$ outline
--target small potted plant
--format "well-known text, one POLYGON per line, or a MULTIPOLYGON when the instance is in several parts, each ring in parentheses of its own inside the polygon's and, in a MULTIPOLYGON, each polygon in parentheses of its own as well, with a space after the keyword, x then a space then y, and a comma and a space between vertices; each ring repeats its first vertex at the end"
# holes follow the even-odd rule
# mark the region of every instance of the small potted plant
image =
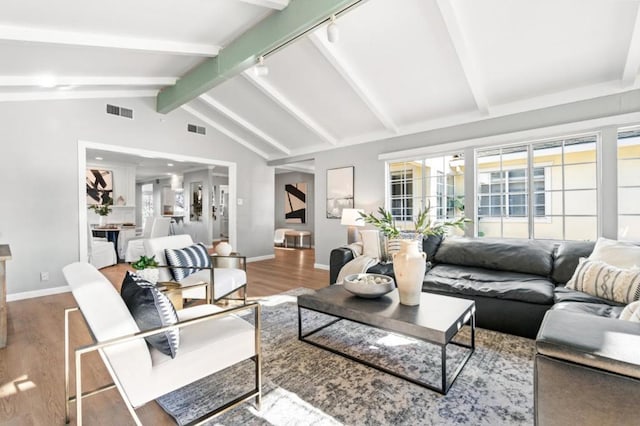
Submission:
POLYGON ((99 204, 89 205, 87 209, 93 210, 99 217, 99 226, 103 226, 106 225, 106 218, 112 211, 111 205, 112 207, 112 201, 105 204, 99 204))
POLYGON ((159 271, 158 267, 159 265, 155 257, 156 256, 148 257, 143 255, 136 261, 131 264, 132 268, 136 271, 135 273, 139 276, 148 281, 152 283, 156 283, 159 278, 159 271))

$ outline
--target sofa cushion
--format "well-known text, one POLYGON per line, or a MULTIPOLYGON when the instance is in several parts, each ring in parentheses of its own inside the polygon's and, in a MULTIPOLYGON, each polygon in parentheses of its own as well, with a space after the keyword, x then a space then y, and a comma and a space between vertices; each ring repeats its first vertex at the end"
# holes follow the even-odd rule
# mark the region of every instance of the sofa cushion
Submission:
POLYGON ((430 235, 422 239, 422 249, 427 255, 427 261, 431 261, 434 257, 443 240, 443 236, 435 235, 430 235))
POLYGON ((594 296, 586 293, 568 288, 563 286, 557 286, 554 291, 554 299, 555 303, 570 302, 586 303, 603 304, 613 306, 624 306, 623 304, 613 301, 594 296))
POLYGON ((171 268, 172 274, 176 281, 181 281, 188 276, 204 268, 211 268, 211 261, 206 247, 201 242, 187 247, 177 249, 171 248, 164 249, 168 265, 175 267, 194 267, 194 269, 176 268, 171 268))
POLYGON ((599 303, 571 302, 561 302, 553 305, 552 310, 560 310, 568 312, 582 313, 601 317, 617 319, 623 310, 623 306, 615 306, 599 303))
POLYGON ((552 304, 554 300, 554 284, 545 278, 535 275, 512 272, 488 270, 474 267, 441 264, 433 267, 425 276, 423 283, 423 291, 434 291, 471 296, 482 296, 513 300, 537 304, 552 304))
POLYGON ((475 267, 496 270, 518 272, 537 275, 545 277, 550 276, 552 269, 554 243, 546 241, 511 239, 496 239, 480 238, 476 239, 460 238, 445 238, 440 245, 435 255, 435 262, 439 263, 475 267))
POLYGON ((551 309, 546 315, 536 340, 536 348, 538 353, 553 358, 564 360, 598 369, 631 377, 640 378, 640 368, 638 368, 638 353, 640 353, 640 330, 638 324, 609 318, 604 318, 586 314, 557 309, 551 309))
MULTIPOLYGON (((143 331, 175 324, 178 322, 178 316, 170 300, 155 287, 155 285, 127 271, 121 289, 121 296, 139 328, 143 331)), ((165 354, 173 358, 176 356, 180 340, 179 330, 175 329, 151 336, 144 337, 148 344, 165 354)))
POLYGON ((594 249, 589 258, 591 260, 601 261, 614 266, 625 269, 635 267, 640 267, 640 247, 630 242, 625 242, 603 238, 599 238, 596 242, 594 249))
POLYGON ((592 295, 626 304, 640 299, 640 269, 636 268, 628 269, 622 269, 600 261, 592 261, 581 257, 578 267, 573 276, 566 286, 567 288, 585 292, 592 295))
POLYGON ((593 251, 595 243, 591 241, 562 241, 557 246, 555 250, 553 269, 551 277, 553 281, 560 284, 564 284, 570 280, 578 265, 580 257, 588 257, 593 251))

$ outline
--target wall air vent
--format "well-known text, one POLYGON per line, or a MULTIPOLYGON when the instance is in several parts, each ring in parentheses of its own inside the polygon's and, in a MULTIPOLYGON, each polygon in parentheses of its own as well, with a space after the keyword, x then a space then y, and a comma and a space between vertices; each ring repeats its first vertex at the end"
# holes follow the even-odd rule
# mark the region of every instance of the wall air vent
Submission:
POLYGON ((133 110, 131 109, 126 108, 108 104, 106 106, 106 112, 109 114, 121 116, 126 118, 133 119, 133 110))
POLYGON ((188 124, 187 127, 188 132, 195 133, 203 135, 207 134, 206 133, 206 128, 202 126, 198 126, 193 124, 188 124))

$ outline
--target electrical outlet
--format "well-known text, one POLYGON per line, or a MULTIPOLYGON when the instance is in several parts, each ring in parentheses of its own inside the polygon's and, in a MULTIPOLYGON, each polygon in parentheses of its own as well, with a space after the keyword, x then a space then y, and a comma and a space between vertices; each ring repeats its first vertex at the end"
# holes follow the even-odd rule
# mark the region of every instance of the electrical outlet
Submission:
POLYGON ((237 205, 243 205, 243 200, 242 198, 238 198, 237 201, 237 205))
POLYGON ((48 281, 49 279, 49 272, 41 272, 40 275, 40 280, 43 281, 48 281))

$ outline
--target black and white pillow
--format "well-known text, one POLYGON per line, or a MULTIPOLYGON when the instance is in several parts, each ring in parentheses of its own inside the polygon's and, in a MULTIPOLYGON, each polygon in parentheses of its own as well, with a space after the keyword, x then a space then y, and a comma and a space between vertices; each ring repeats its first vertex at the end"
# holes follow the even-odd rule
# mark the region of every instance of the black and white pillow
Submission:
MULTIPOLYGON (((121 289, 121 295, 138 326, 142 331, 175 324, 179 321, 174 307, 170 300, 151 283, 136 275, 127 272, 123 281, 121 289)), ((164 354, 175 358, 179 345, 179 330, 175 329, 144 338, 152 346, 164 354)))
POLYGON ((176 281, 180 281, 190 275, 200 270, 199 268, 211 268, 211 261, 206 247, 201 243, 199 243, 188 247, 180 249, 165 249, 165 255, 169 266, 178 267, 195 267, 194 269, 180 268, 171 268, 172 274, 176 281))

